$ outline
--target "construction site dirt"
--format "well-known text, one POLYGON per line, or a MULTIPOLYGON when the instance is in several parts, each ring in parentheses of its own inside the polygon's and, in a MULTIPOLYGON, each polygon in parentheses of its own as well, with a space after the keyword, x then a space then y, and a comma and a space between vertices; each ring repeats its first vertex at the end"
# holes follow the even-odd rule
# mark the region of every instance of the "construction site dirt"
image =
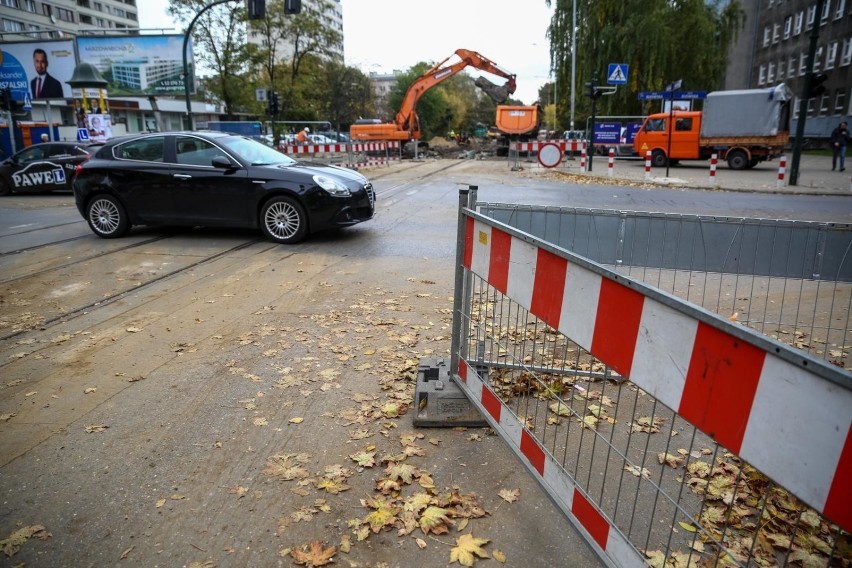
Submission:
MULTIPOLYGON (((0 297, 0 514, 1 566, 262 566, 321 565, 329 559, 339 566, 370 567, 444 566, 459 563, 536 567, 601 565, 600 560, 501 440, 487 428, 421 428, 413 426, 415 378, 421 358, 449 357, 459 187, 480 183, 497 196, 515 199, 542 191, 560 199, 565 185, 592 184, 597 192, 619 181, 606 179, 605 159, 593 164, 605 171, 579 176, 572 160, 551 170, 523 157, 516 172, 505 158, 489 160, 449 158, 406 161, 364 170, 377 187, 378 213, 374 220, 343 231, 319 234, 294 247, 270 244, 251 231, 136 227, 126 239, 101 240, 91 234, 68 195, 11 196, 0 201, 0 266, 4 267, 0 297)), ((848 221, 852 208, 834 204, 837 221, 848 221)), ((844 198, 848 185, 822 192, 844 198)), ((623 188, 644 183, 621 181, 623 188)))

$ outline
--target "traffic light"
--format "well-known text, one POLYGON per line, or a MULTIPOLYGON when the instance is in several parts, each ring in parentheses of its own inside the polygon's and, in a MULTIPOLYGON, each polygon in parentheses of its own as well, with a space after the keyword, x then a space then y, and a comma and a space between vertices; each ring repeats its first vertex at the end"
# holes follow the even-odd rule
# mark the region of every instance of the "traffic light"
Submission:
POLYGON ((811 73, 809 78, 808 99, 816 98, 821 96, 827 92, 827 88, 824 84, 828 78, 827 74, 824 73, 818 74, 811 73))
POLYGON ((280 109, 279 105, 279 101, 278 94, 274 91, 269 91, 268 114, 273 116, 278 114, 280 109))
POLYGON ((23 110, 23 103, 12 98, 11 88, 7 87, 0 90, 0 109, 8 111, 14 114, 20 114, 23 110))
POLYGON ((250 20, 260 19, 264 19, 266 14, 266 0, 247 0, 247 8, 248 16, 250 20))
POLYGON ((301 11, 301 0, 285 0, 285 14, 299 14, 301 11))
POLYGON ((589 97, 594 100, 595 100, 601 97, 603 93, 594 83, 586 83, 586 89, 585 96, 589 97))

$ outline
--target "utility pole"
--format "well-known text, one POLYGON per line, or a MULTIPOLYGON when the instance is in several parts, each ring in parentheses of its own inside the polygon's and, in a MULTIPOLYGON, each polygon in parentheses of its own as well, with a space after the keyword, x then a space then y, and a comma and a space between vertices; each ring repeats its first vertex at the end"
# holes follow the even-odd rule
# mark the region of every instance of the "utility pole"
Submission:
MULTIPOLYGON (((815 16, 810 36, 810 43, 806 63, 806 67, 808 71, 805 75, 805 79, 800 98, 796 134, 793 150, 789 183, 790 186, 796 186, 798 181, 799 168, 802 145, 805 129, 808 100, 816 95, 819 89, 813 89, 822 85, 813 85, 813 65, 819 37, 819 29, 824 0, 817 0, 815 16)), ((826 76, 822 75, 820 83, 824 81, 826 76)), ((822 87, 822 92, 826 88, 822 87)))
POLYGON ((588 171, 591 172, 594 152, 594 135, 596 111, 596 100, 601 97, 603 93, 598 87, 598 74, 594 72, 591 83, 586 83, 587 90, 585 94, 591 98, 591 133, 590 148, 591 150, 588 154, 588 171))

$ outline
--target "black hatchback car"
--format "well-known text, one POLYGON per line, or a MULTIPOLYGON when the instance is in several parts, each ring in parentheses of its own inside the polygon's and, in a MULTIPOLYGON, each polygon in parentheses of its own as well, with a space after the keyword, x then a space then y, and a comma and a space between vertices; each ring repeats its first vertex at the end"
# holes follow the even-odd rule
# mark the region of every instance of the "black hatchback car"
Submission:
POLYGON ((349 169, 300 162, 248 137, 218 132, 166 132, 134 135, 111 139, 90 160, 78 167, 73 186, 76 205, 94 233, 103 238, 115 238, 126 234, 133 225, 169 225, 259 228, 268 239, 280 243, 296 243, 315 231, 352 225, 371 219, 375 210, 375 194, 371 183, 361 174, 349 169))
POLYGON ((39 192, 63 190, 71 191, 75 171, 78 165, 88 160, 91 154, 101 146, 88 146, 72 142, 46 142, 32 145, 19 151, 0 163, 0 195, 23 192, 39 192))

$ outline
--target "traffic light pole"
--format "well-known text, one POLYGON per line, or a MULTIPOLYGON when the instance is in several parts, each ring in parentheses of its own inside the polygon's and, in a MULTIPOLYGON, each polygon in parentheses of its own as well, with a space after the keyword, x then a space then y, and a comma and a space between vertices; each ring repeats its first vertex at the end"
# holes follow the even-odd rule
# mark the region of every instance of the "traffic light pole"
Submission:
POLYGON ((797 186, 801 152, 805 128, 808 101, 811 96, 811 86, 813 74, 813 66, 819 35, 820 22, 823 8, 824 0, 817 0, 815 16, 813 26, 811 30, 809 50, 806 62, 806 67, 808 71, 805 75, 805 79, 801 97, 799 103, 799 109, 797 122, 796 135, 794 142, 789 183, 790 186, 797 186))

